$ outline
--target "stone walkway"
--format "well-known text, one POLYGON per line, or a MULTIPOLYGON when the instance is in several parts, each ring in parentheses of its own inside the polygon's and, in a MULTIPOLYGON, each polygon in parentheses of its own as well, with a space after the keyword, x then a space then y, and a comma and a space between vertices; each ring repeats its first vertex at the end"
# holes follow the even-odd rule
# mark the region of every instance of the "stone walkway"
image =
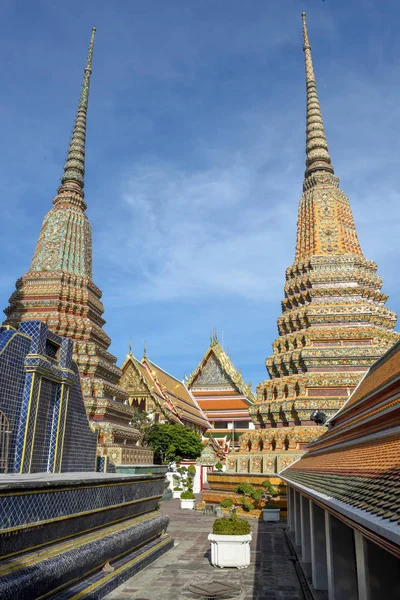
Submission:
POLYGON ((254 520, 250 521, 253 534, 251 549, 251 566, 245 570, 231 569, 217 569, 210 564, 210 544, 207 538, 212 528, 214 517, 207 517, 196 511, 184 510, 179 509, 179 500, 167 500, 162 503, 161 511, 170 516, 169 534, 175 541, 175 547, 108 595, 106 600, 177 600, 192 597, 181 593, 187 585, 196 581, 223 581, 240 586, 243 590, 237 600, 303 600, 307 597, 303 593, 296 571, 294 558, 287 543, 283 524, 266 523, 254 520))

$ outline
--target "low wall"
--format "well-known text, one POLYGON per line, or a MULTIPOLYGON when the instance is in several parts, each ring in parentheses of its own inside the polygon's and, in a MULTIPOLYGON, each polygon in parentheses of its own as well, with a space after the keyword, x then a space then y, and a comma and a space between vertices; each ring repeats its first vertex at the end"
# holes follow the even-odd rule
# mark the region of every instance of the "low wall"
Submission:
MULTIPOLYGON (((235 488, 241 483, 249 483, 256 488, 262 488, 262 482, 268 479, 279 494, 279 496, 273 500, 281 510, 281 519, 286 519, 287 509, 287 487, 285 482, 278 476, 274 474, 235 473, 229 473, 225 472, 221 473, 213 472, 208 474, 208 482, 211 488, 210 490, 201 492, 201 502, 219 504, 225 498, 231 498, 236 504, 239 497, 234 492, 235 488)), ((258 514, 260 511, 253 511, 258 514)))
POLYGON ((116 465, 116 472, 123 474, 156 474, 165 475, 169 469, 167 465, 141 464, 122 464, 120 465, 116 465))
POLYGON ((97 454, 102 457, 106 457, 113 462, 115 466, 126 465, 137 465, 141 464, 146 465, 152 464, 154 460, 154 453, 150 448, 138 446, 126 446, 118 444, 98 444, 97 450, 97 454))
MULTIPOLYGON (((110 591, 131 575, 143 562, 143 566, 172 546, 172 540, 165 533, 169 520, 167 516, 160 514, 157 508, 164 492, 165 475, 123 475, 91 473, 74 473, 67 476, 62 474, 14 475, 0 475, 0 598, 14 600, 19 597, 34 598, 78 585, 80 590, 85 589, 86 581, 91 590, 94 585, 90 578, 97 578, 95 582, 96 597, 102 597, 101 589, 110 591), (131 553, 136 553, 135 557, 115 569, 115 577, 101 570, 108 561, 112 565, 131 557, 131 553)), ((88 594, 85 599, 93 596, 88 594)))

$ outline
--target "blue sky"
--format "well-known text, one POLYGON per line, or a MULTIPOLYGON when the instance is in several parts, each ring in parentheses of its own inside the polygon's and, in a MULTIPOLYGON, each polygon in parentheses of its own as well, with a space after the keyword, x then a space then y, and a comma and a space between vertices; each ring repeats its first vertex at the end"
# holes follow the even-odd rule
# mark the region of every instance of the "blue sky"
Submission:
POLYGON ((300 12, 306 11, 317 81, 330 152, 342 188, 350 198, 364 256, 377 262, 390 308, 400 313, 399 250, 400 192, 400 43, 398 32, 400 9, 397 0, 280 0, 199 0, 39 1, 0 0, 0 74, 3 88, 0 100, 0 176, 2 184, 0 254, 0 306, 5 309, 17 278, 28 270, 43 217, 50 208, 61 176, 79 93, 91 27, 97 28, 89 106, 85 194, 93 231, 94 281, 103 291, 107 332, 113 340, 111 350, 122 364, 131 337, 134 354, 140 356, 146 339, 149 357, 180 378, 194 369, 208 346, 210 329, 216 329, 236 366, 254 386, 267 376, 264 364, 277 333, 276 320, 281 311, 285 268, 293 262, 298 202, 300 198, 304 168, 305 89, 300 12))

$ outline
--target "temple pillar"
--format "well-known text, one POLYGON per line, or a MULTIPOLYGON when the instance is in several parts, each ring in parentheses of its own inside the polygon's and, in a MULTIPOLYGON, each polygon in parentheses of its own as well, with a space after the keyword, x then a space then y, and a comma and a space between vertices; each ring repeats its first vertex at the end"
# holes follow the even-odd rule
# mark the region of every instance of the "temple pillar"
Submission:
POLYGON ((310 528, 312 581, 313 587, 317 590, 328 590, 327 562, 326 544, 325 521, 325 511, 311 500, 310 501, 310 528))
POLYGON ((300 493, 294 490, 295 522, 295 543, 297 546, 301 546, 301 523, 300 500, 300 493))
POLYGON ((360 600, 358 593, 357 575, 354 534, 354 530, 325 510, 326 552, 327 556, 328 590, 329 600, 360 600))
POLYGON ((359 531, 354 531, 354 536, 356 560, 358 590, 359 600, 370 600, 369 587, 368 558, 367 545, 367 541, 363 535, 359 531))
POLYGON ((292 487, 288 486, 288 496, 287 494, 288 500, 288 522, 290 534, 293 538, 294 537, 295 525, 295 520, 294 497, 295 491, 292 487))
POLYGON ((300 501, 301 525, 301 531, 302 561, 306 572, 310 572, 311 560, 311 546, 310 523, 310 500, 301 494, 300 501))

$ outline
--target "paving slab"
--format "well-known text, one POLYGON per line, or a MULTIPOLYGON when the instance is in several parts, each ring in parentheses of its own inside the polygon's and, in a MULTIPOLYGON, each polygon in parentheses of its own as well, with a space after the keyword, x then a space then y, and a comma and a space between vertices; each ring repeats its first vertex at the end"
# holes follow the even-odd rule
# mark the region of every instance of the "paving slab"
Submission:
POLYGON ((184 590, 191 583, 212 580, 237 585, 243 590, 236 600, 306 600, 296 571, 294 558, 286 541, 285 523, 266 523, 262 521, 250 520, 253 536, 251 544, 251 565, 246 569, 217 569, 210 564, 210 543, 207 538, 212 529, 214 517, 208 517, 197 511, 181 510, 179 500, 169 500, 163 501, 160 511, 170 517, 168 532, 175 541, 175 547, 105 597, 109 600, 183 600, 190 597, 184 590))

